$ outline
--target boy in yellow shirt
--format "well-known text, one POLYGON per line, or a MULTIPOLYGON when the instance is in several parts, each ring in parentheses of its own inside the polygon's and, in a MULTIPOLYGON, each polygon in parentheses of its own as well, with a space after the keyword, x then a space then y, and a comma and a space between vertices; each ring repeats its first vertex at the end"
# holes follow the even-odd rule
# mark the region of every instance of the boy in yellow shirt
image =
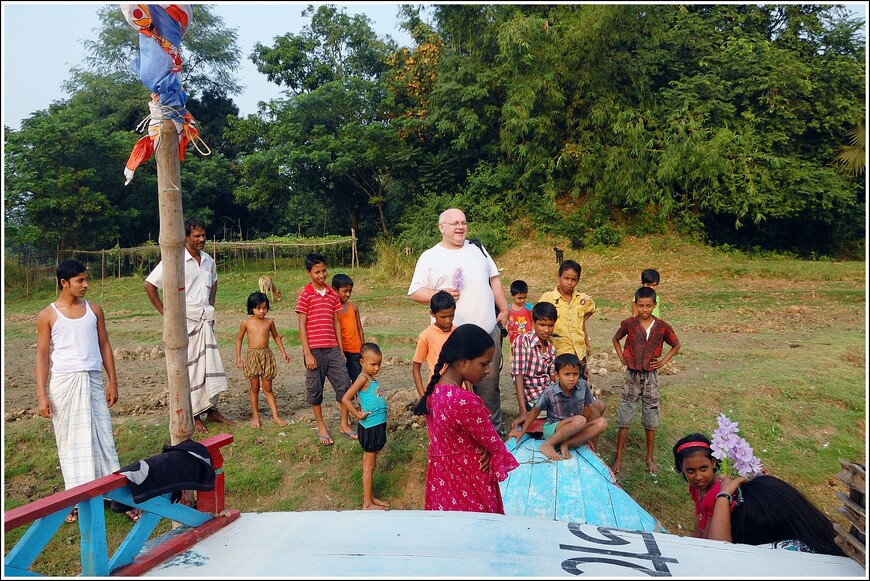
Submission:
POLYGON ((557 355, 573 352, 581 362, 581 378, 589 382, 586 357, 592 350, 586 330, 586 321, 595 311, 595 304, 591 297, 576 288, 580 278, 581 266, 574 260, 564 260, 559 267, 556 289, 543 293, 539 301, 552 303, 556 308, 558 315, 554 329, 550 339, 555 347, 557 355))

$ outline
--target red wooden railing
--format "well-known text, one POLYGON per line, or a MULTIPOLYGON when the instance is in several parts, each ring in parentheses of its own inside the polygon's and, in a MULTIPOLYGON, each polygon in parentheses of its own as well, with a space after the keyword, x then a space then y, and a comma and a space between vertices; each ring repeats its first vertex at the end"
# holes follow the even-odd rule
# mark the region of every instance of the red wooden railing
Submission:
POLYGON ((127 576, 141 574, 166 559, 184 550, 200 539, 225 526, 239 517, 239 511, 225 511, 223 460, 221 449, 234 441, 231 434, 219 434, 200 441, 208 449, 212 464, 217 473, 214 491, 198 492, 197 509, 170 503, 168 494, 140 503, 133 501, 126 476, 112 474, 13 509, 4 513, 5 532, 26 525, 32 525, 4 558, 5 574, 14 576, 35 575, 29 568, 59 529, 73 506, 78 505, 79 511, 78 523, 81 534, 81 554, 82 576, 122 575, 127 576), (144 512, 112 557, 108 555, 106 538, 105 515, 103 504, 105 497, 139 509, 144 512), (163 517, 192 528, 142 554, 142 548, 163 517))

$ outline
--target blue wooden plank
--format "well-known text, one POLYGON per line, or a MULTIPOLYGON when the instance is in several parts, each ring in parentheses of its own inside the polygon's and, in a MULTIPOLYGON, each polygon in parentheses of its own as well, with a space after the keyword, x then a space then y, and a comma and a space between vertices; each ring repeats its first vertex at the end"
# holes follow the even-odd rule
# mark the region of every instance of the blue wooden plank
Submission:
POLYGON ((544 440, 532 440, 528 442, 532 457, 532 474, 529 488, 528 501, 524 515, 531 517, 543 518, 551 520, 555 519, 557 490, 557 466, 561 461, 548 460, 539 449, 544 440))
POLYGON ((609 484, 614 513, 619 528, 631 530, 655 531, 662 530, 660 523, 641 506, 616 483, 615 477, 610 469, 598 454, 583 446, 580 450, 584 458, 609 484))
POLYGON ((196 527, 211 519, 212 515, 178 503, 171 503, 169 494, 152 498, 140 504, 134 502, 130 488, 126 486, 106 493, 106 497, 131 507, 140 508, 144 511, 153 513, 173 521, 179 522, 190 527, 196 527))
POLYGON ((533 440, 525 436, 519 444, 512 444, 516 439, 510 439, 508 443, 508 449, 512 452, 519 463, 519 467, 509 473, 508 478, 500 483, 503 503, 506 514, 523 515, 528 501, 529 487, 532 471, 532 453, 526 443, 533 440))
POLYGON ((611 484, 603 478, 596 467, 597 461, 588 455, 580 453, 578 457, 577 465, 580 477, 579 485, 584 493, 586 521, 590 525, 616 527, 616 520, 610 494, 611 484))
MULTIPOLYGON (((151 534, 160 522, 161 518, 159 515, 147 512, 142 512, 138 520, 110 559, 108 567, 110 571, 128 564, 140 553, 148 540, 151 534)), ((169 497, 169 492, 165 496, 169 497)))
POLYGON ((558 463, 557 472, 556 505, 555 519, 561 521, 586 523, 586 514, 585 501, 581 484, 578 462, 581 461, 579 450, 571 449, 572 456, 571 460, 564 460, 558 463))
POLYGON ((5 557, 4 562, 7 574, 13 569, 20 571, 27 571, 64 522, 67 514, 69 514, 69 506, 61 510, 34 521, 28 529, 5 557))
POLYGON ((102 496, 97 496, 78 503, 78 523, 80 531, 80 548, 82 575, 86 577, 105 576, 109 575, 108 562, 108 548, 106 536, 106 529, 104 505, 102 496))

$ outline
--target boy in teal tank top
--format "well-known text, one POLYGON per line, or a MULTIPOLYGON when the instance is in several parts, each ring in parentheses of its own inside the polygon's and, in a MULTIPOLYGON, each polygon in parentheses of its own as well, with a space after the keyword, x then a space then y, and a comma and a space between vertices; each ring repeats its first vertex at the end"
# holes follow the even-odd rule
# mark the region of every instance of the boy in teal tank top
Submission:
POLYGON ((379 384, 375 377, 379 373, 382 362, 382 353, 378 345, 369 342, 362 345, 360 351, 362 371, 342 398, 342 404, 358 421, 358 441, 364 451, 362 476, 363 488, 363 510, 385 510, 389 507, 388 503, 373 496, 373 474, 376 463, 377 453, 385 446, 386 438, 387 404, 379 384), (356 408, 353 402, 355 396, 359 396, 360 410, 356 408))

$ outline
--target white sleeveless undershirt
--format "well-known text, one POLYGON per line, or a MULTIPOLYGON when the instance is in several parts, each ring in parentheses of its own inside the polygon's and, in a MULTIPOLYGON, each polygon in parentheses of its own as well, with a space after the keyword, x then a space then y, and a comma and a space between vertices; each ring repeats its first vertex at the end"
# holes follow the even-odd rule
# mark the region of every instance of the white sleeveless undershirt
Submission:
POLYGON ((54 303, 50 303, 57 313, 57 318, 51 329, 51 339, 53 346, 51 372, 57 373, 100 370, 102 366, 102 357, 100 352, 96 316, 92 311, 87 301, 85 301, 86 313, 78 319, 70 319, 63 315, 54 303))

